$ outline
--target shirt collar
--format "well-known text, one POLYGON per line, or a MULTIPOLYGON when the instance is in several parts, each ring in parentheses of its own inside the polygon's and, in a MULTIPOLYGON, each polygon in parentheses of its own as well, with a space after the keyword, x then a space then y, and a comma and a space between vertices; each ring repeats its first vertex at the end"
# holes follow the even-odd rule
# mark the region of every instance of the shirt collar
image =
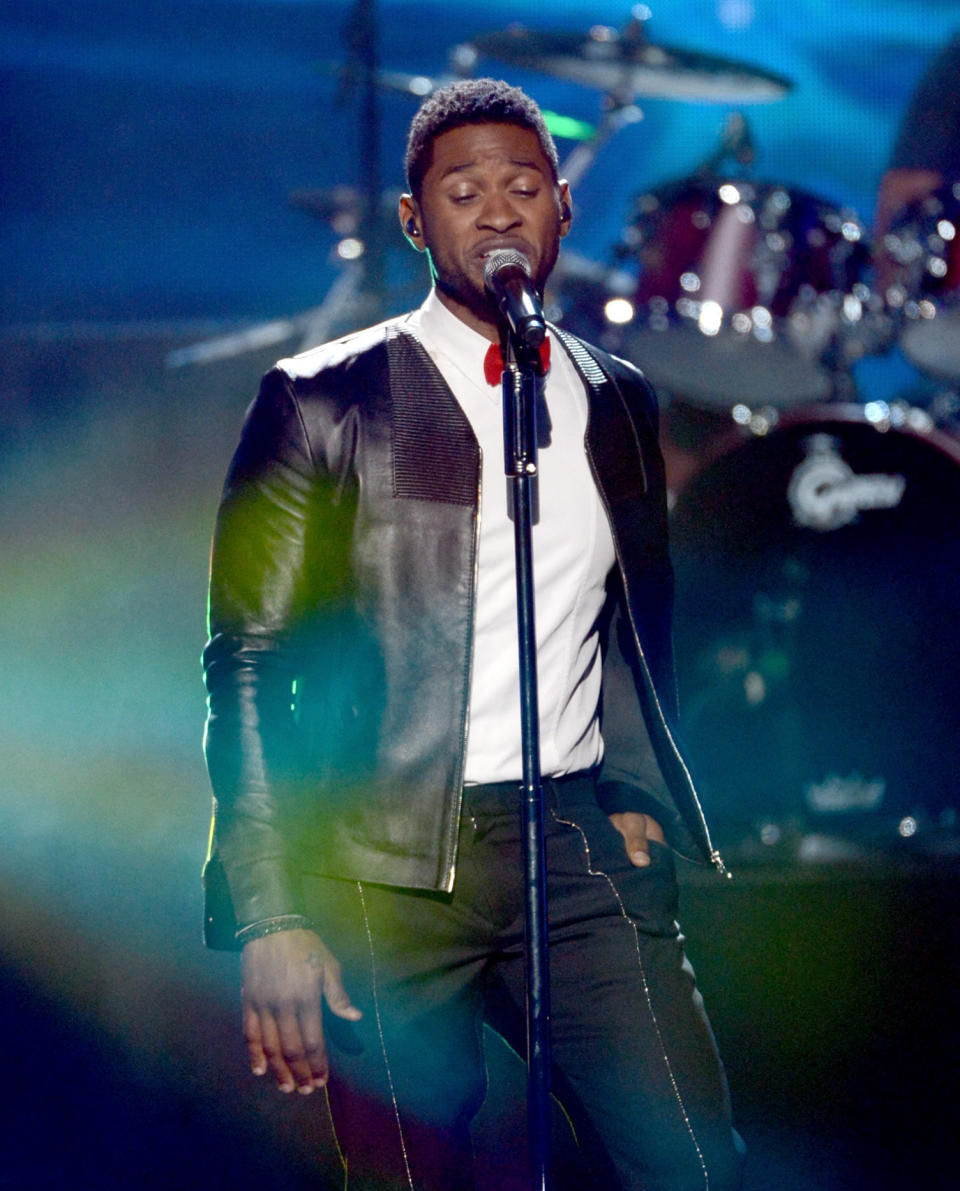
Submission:
POLYGON ((491 341, 466 324, 444 305, 434 286, 419 310, 419 324, 425 338, 429 339, 434 346, 464 370, 481 369, 483 360, 491 341))
MULTIPOLYGON (((432 356, 443 356, 475 384, 491 392, 490 387, 484 379, 484 360, 492 342, 464 322, 446 307, 433 287, 420 307, 413 315, 413 324, 424 346, 432 356)), ((499 389, 493 391, 493 399, 499 399, 499 389)))

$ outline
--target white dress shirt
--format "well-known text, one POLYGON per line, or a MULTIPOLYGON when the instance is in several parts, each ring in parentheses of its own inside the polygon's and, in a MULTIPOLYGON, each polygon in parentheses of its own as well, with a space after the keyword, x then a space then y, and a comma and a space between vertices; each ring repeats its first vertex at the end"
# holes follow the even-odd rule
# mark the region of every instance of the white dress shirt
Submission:
MULTIPOLYGON (((549 419, 549 442, 539 447, 539 517, 532 530, 540 731, 541 770, 544 775, 559 775, 591 767, 601 759, 603 748, 598 719, 601 663, 596 621, 605 597, 604 581, 615 560, 609 525, 587 462, 584 441, 588 410, 584 384, 561 344, 551 333, 551 362, 544 389, 549 419)), ((482 456, 479 556, 465 782, 470 784, 522 779, 522 766, 514 538, 514 527, 507 510, 508 482, 504 472, 502 397, 500 384, 487 385, 482 366, 490 342, 447 310, 434 290, 405 323, 426 349, 464 411, 478 440, 482 456)))

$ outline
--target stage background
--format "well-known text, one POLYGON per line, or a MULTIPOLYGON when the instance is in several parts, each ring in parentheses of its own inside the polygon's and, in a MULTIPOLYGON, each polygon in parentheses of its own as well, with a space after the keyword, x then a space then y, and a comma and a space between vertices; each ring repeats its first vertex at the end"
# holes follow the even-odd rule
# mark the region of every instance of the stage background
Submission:
MULTIPOLYGON (((308 1187, 322 1135, 314 1102, 288 1101, 247 1076, 239 1033, 236 959, 202 951, 198 876, 206 841, 209 796, 200 752, 206 556, 219 487, 247 403, 273 357, 297 347, 296 326, 284 340, 211 363, 170 368, 169 353, 213 336, 317 308, 340 275, 334 230, 289 199, 293 192, 360 183, 359 90, 342 87, 344 3, 153 0, 62 4, 1 3, 0 214, 0 640, 0 1019, 4 1026, 6 1129, 0 1187, 308 1187)), ((728 1064, 742 1129, 751 1148, 750 1191, 953 1186, 958 1156, 956 857, 915 850, 879 861, 749 866, 726 885, 687 873, 683 921, 728 1064)), ((650 39, 751 62, 790 77, 794 89, 781 102, 744 108, 757 148, 756 175, 852 207, 868 225, 900 116, 928 59, 960 25, 960 5, 929 0, 703 0, 654 3, 650 39)), ((569 251, 607 263, 637 192, 689 174, 714 148, 731 107, 653 99, 602 153, 578 189, 569 251)), ((439 75, 454 45, 518 19, 537 29, 578 31, 627 19, 626 4, 409 3, 381 0, 379 54, 383 69, 439 75)), ((551 110, 592 123, 599 117, 599 93, 482 58, 476 71, 507 76, 551 110)), ((491 1190, 512 1186, 500 1165, 516 1144, 518 1106, 504 1095, 484 1116, 482 1170, 491 1190)), ((386 192, 401 189, 401 146, 415 100, 382 93, 381 178, 386 192)), ((896 396, 918 382, 897 352, 868 360, 856 377, 861 399, 896 396)), ((392 306, 408 305, 423 286, 422 267, 393 232, 385 243, 392 306)), ((491 1066, 497 1088, 515 1086, 516 1072, 496 1049, 491 1066)))

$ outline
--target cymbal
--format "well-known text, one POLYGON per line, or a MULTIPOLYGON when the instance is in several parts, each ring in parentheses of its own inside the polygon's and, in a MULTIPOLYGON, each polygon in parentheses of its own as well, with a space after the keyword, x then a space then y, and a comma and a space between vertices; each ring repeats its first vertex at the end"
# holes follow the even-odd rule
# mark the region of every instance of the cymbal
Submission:
POLYGON ((649 43, 635 36, 625 36, 612 27, 596 26, 587 34, 534 31, 518 25, 504 31, 481 35, 470 42, 478 52, 518 68, 528 69, 610 93, 623 103, 641 97, 738 104, 776 101, 791 91, 792 83, 785 77, 757 67, 715 55, 649 43))

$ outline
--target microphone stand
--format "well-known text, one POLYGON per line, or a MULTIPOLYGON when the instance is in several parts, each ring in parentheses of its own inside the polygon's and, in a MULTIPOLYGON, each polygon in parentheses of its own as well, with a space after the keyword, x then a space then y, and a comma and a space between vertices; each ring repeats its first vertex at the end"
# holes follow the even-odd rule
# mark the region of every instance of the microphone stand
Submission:
POLYGON ((505 469, 512 497, 515 542, 523 777, 521 819, 525 881, 525 959, 527 1027, 527 1103, 532 1191, 548 1191, 550 1174, 550 1020, 543 790, 541 781, 532 538, 538 468, 536 415, 539 362, 538 352, 510 330, 504 350, 506 365, 502 379, 505 469))

